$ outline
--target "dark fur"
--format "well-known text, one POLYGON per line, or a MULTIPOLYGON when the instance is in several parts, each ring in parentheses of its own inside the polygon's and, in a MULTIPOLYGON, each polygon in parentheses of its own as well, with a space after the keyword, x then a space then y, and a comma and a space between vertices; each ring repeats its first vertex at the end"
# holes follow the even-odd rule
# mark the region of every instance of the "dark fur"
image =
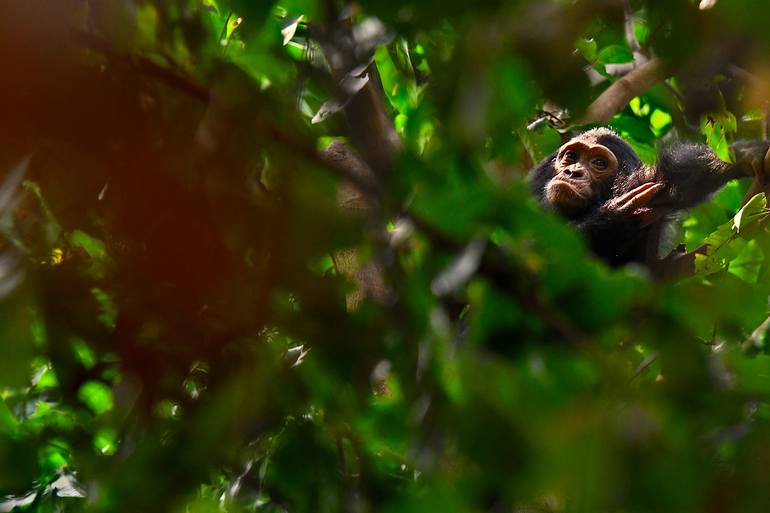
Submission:
MULTIPOLYGON (((687 143, 678 144, 661 150, 657 164, 652 167, 645 166, 630 146, 614 132, 605 128, 597 128, 586 132, 575 137, 604 145, 614 153, 618 161, 618 172, 599 189, 583 211, 575 213, 561 213, 585 235, 593 252, 612 265, 622 265, 634 261, 643 263, 648 255, 652 226, 643 227, 640 219, 627 213, 621 213, 608 208, 609 201, 646 182, 653 181, 664 185, 648 206, 670 214, 689 208, 703 201, 729 181, 736 178, 751 176, 749 164, 752 158, 761 161, 768 147, 768 142, 740 142, 733 146, 737 159, 737 164, 729 165, 719 160, 707 146, 687 143)), ((545 197, 545 189, 548 183, 556 174, 555 163, 556 151, 531 172, 530 185, 539 202, 548 208, 552 208, 545 197)))

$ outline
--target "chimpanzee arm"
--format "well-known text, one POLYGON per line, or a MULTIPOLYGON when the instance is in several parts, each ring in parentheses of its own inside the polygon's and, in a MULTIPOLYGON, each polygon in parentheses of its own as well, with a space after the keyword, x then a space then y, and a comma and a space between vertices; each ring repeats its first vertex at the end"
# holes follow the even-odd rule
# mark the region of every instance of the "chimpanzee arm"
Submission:
POLYGON ((735 164, 728 164, 720 160, 708 146, 693 144, 679 144, 661 151, 655 171, 655 181, 664 184, 665 188, 658 193, 651 206, 665 206, 675 210, 690 208, 701 202, 728 182, 734 179, 753 176, 752 161, 762 162, 770 144, 766 141, 740 141, 731 146, 737 158, 735 164))
POLYGON ((574 223, 577 229, 585 235, 593 252, 614 265, 624 264, 643 255, 647 248, 639 245, 646 238, 646 228, 667 214, 670 209, 664 207, 652 208, 648 206, 660 191, 664 188, 663 184, 648 181, 632 187, 590 212, 582 219, 574 223))
POLYGON ((637 242, 642 238, 640 220, 632 216, 609 210, 603 207, 597 209, 578 222, 573 224, 585 237, 592 252, 599 257, 604 259, 611 265, 622 265, 634 259, 637 242))

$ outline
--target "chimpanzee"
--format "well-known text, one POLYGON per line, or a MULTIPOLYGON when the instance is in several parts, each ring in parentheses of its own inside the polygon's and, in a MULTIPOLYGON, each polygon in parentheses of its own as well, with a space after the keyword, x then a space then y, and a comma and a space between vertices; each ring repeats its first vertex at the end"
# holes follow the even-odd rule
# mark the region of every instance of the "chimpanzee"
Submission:
POLYGON ((741 141, 731 146, 736 155, 736 164, 723 163, 706 145, 680 143, 661 150, 657 165, 645 166, 632 148, 611 129, 595 128, 574 137, 543 161, 531 174, 531 187, 541 204, 558 212, 569 220, 586 237, 593 252, 613 266, 634 262, 648 263, 651 250, 656 253, 661 224, 667 222, 674 212, 691 207, 703 201, 730 180, 743 177, 755 177, 755 183, 764 183, 763 160, 770 144, 766 141, 741 141), (657 246, 651 249, 651 241, 657 246))

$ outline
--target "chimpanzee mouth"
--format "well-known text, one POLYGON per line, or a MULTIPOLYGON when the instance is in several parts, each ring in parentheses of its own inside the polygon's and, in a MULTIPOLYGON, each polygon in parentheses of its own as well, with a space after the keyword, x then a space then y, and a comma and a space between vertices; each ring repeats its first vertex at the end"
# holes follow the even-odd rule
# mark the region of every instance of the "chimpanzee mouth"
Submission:
POLYGON ((585 188, 579 187, 572 183, 561 179, 556 179, 549 184, 547 194, 553 203, 559 203, 563 204, 568 203, 581 203, 587 199, 585 195, 585 188))

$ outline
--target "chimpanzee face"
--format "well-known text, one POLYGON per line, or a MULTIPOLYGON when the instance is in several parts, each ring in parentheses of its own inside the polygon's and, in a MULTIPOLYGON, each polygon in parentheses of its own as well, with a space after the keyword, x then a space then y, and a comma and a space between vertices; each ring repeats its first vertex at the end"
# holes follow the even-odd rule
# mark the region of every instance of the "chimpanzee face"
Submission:
POLYGON ((546 199, 552 205, 562 210, 571 211, 579 210, 585 207, 606 188, 618 170, 618 161, 614 154, 605 146, 594 141, 577 138, 571 140, 559 149, 553 163, 555 171, 555 175, 546 186, 546 199))

